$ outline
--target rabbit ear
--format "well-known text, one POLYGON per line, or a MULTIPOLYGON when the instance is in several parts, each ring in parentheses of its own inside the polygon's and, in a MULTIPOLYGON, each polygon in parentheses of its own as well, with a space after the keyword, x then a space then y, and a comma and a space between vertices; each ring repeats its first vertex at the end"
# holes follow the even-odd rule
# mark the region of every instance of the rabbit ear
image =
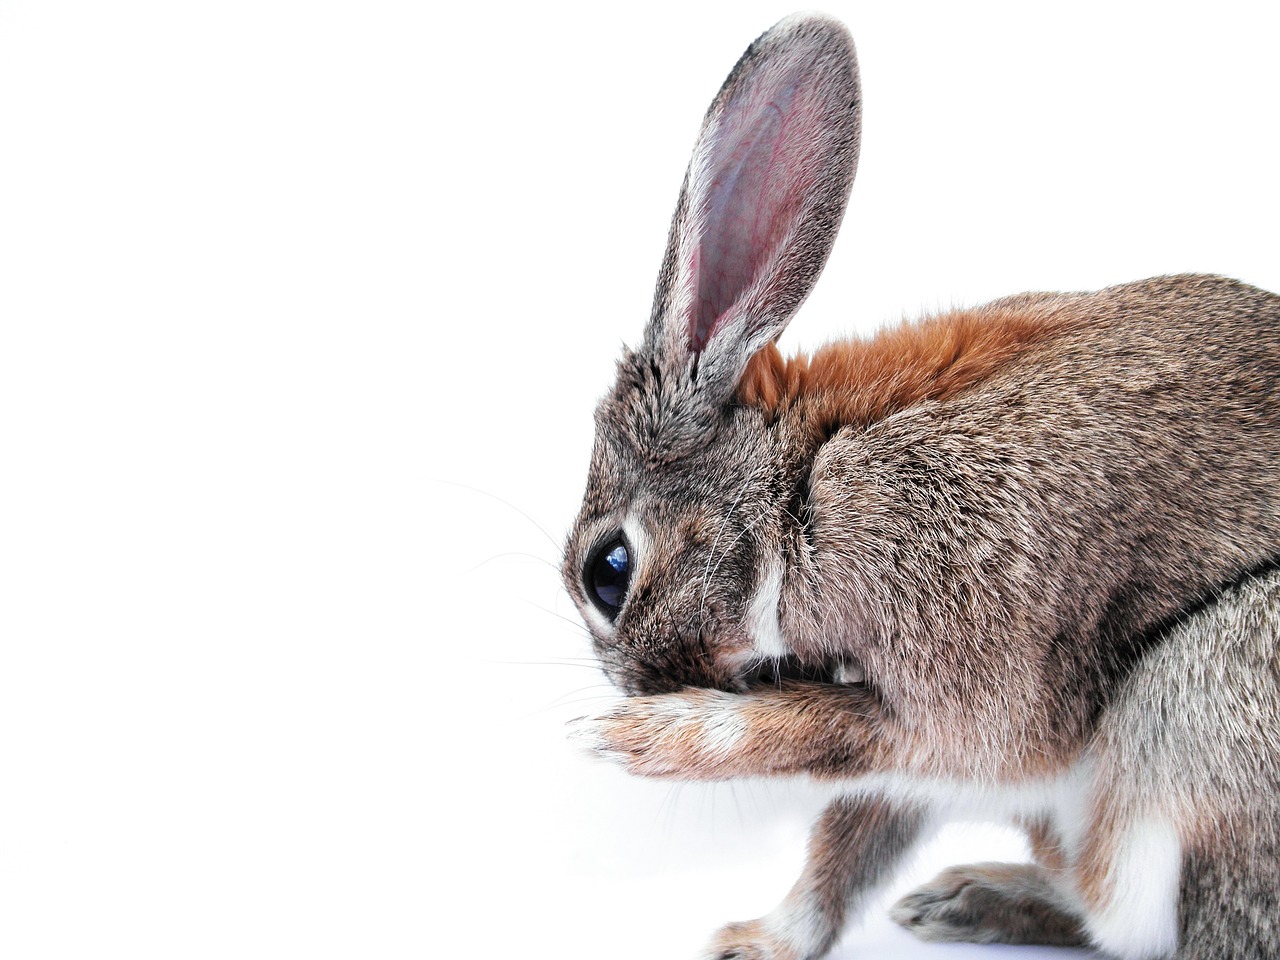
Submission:
POLYGON ((777 337, 808 294, 827 259, 847 201, 859 151, 860 97, 854 45, 842 24, 808 14, 782 20, 752 44, 730 74, 705 117, 672 224, 645 342, 650 351, 691 365, 703 386, 732 391, 750 356, 777 337))

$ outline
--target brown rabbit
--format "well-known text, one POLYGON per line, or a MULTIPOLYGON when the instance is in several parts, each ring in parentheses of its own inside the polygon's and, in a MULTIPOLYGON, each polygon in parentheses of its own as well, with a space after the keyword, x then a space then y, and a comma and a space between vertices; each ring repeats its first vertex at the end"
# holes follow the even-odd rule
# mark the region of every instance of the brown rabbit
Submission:
POLYGON ((577 726, 577 737, 640 775, 696 780, 799 775, 830 783, 833 799, 815 827, 805 872, 783 904, 765 918, 724 928, 710 958, 817 958, 911 849, 947 814, 976 812, 1025 827, 1036 862, 955 867, 895 905, 894 918, 926 939, 1094 945, 1118 957, 1280 957, 1280 492, 1280 297, 1223 277, 1177 275, 1087 293, 1025 294, 783 360, 773 343, 820 274, 840 221, 857 161, 860 97, 853 45, 839 23, 799 16, 777 25, 748 48, 707 113, 678 204, 644 343, 621 358, 616 385, 600 404, 585 501, 567 545, 563 577, 591 629, 604 671, 630 698, 577 726))

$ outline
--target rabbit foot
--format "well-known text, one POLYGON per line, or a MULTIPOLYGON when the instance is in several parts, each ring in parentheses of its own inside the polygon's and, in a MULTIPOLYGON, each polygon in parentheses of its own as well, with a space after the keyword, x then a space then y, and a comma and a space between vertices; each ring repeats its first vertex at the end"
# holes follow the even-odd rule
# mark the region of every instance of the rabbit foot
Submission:
POLYGON ((702 956, 701 960, 805 960, 800 954, 780 943, 766 929, 762 920, 729 923, 715 935, 711 944, 702 956))
POLYGON ((1064 945, 1086 945, 1081 919, 1068 910, 1041 867, 1031 864, 1007 864, 989 863, 950 868, 926 884, 899 900, 890 910, 890 918, 924 941, 1064 945))
POLYGON ((725 773, 719 769, 745 731, 746 725, 740 711, 742 697, 713 690, 697 689, 668 694, 628 698, 603 714, 571 721, 570 739, 597 756, 619 763, 632 773, 649 777, 688 779, 720 779, 725 773))

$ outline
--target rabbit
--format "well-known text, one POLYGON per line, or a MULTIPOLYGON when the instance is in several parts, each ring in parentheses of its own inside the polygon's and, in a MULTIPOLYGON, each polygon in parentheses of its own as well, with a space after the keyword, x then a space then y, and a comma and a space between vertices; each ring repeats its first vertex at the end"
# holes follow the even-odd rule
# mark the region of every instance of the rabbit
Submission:
POLYGON ((626 697, 572 728, 578 743, 639 775, 685 781, 799 777, 823 784, 832 798, 813 829, 804 872, 780 907, 761 919, 724 926, 705 955, 716 960, 798 960, 823 956, 913 850, 949 817, 983 815, 1025 830, 1033 862, 958 866, 896 902, 890 916, 925 940, 1090 945, 1118 958, 1280 958, 1280 426, 1280 296, 1222 277, 1181 274, 1084 293, 1025 293, 784 358, 774 343, 818 278, 841 222, 859 152, 861 99, 854 47, 843 25, 819 15, 785 18, 748 47, 706 114, 677 205, 643 342, 619 360, 616 384, 600 402, 584 500, 565 547, 562 578, 590 630, 601 668, 626 697))

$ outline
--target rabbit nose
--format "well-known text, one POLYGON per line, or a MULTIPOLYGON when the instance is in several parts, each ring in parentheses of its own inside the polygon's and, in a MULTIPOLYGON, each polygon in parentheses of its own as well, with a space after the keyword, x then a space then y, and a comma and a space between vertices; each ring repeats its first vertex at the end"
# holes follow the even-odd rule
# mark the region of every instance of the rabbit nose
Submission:
POLYGON ((653 695, 676 692, 686 688, 708 688, 731 692, 740 691, 741 684, 738 674, 725 668, 709 655, 701 651, 671 651, 658 661, 635 664, 636 669, 628 670, 627 685, 641 695, 653 695))

